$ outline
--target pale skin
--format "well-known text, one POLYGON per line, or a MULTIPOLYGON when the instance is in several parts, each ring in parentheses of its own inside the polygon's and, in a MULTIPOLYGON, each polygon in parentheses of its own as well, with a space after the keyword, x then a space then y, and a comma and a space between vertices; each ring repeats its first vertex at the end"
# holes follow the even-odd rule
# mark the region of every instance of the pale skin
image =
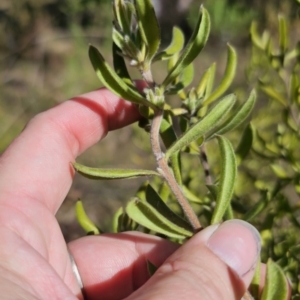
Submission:
POLYGON ((260 244, 253 228, 237 221, 211 226, 197 234, 182 246, 167 241, 160 238, 135 232, 83 237, 66 245, 55 215, 71 187, 74 171, 70 163, 75 161, 76 157, 105 136, 110 131, 127 125, 137 120, 139 115, 135 105, 120 99, 105 89, 101 89, 76 97, 34 117, 22 132, 0 157, 0 291, 1 299, 35 299, 68 300, 82 299, 82 294, 71 268, 68 247, 74 258, 81 275, 87 299, 166 299, 241 299, 251 281, 260 249, 260 244), (146 266, 147 259, 160 268, 150 280, 146 266), (225 253, 232 253, 232 257, 226 256, 225 253))

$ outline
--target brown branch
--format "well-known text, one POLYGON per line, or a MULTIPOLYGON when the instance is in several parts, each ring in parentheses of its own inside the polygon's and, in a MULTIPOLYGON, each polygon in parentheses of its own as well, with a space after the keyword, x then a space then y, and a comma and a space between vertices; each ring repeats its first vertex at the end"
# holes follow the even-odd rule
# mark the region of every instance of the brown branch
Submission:
POLYGON ((201 231, 202 227, 197 216, 184 195, 182 190, 172 173, 165 158, 164 154, 161 149, 159 136, 159 132, 161 123, 163 116, 163 110, 158 110, 155 114, 151 126, 150 137, 152 148, 153 153, 156 159, 157 164, 158 168, 158 172, 163 176, 171 190, 175 196, 185 215, 189 221, 193 228, 195 232, 201 231))

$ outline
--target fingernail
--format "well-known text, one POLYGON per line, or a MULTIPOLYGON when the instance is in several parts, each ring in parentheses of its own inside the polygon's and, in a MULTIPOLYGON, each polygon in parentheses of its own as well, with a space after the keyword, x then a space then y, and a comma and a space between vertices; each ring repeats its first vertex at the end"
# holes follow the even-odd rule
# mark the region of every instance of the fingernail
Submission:
POLYGON ((241 277, 242 277, 255 267, 257 261, 260 254, 261 246, 261 240, 260 235, 256 228, 244 221, 240 220, 230 220, 223 223, 212 233, 207 242, 207 247, 241 277))

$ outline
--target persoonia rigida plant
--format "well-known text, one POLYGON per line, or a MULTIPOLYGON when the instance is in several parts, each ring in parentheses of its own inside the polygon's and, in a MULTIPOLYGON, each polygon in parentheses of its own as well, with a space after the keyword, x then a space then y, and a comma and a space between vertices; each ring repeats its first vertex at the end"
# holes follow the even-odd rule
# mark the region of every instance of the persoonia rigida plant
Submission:
MULTIPOLYGON (((127 169, 107 169, 86 167, 78 163, 73 163, 74 168, 81 174, 93 179, 124 179, 142 176, 153 177, 152 181, 144 183, 136 194, 127 204, 125 208, 120 208, 113 218, 113 232, 137 230, 154 234, 182 243, 205 226, 236 217, 231 205, 237 174, 237 154, 239 163, 250 149, 249 143, 244 143, 245 136, 241 136, 241 143, 235 151, 230 141, 223 135, 238 127, 248 119, 256 100, 256 93, 253 89, 245 103, 236 105, 236 94, 224 95, 230 86, 235 75, 237 60, 236 51, 231 45, 227 45, 227 62, 223 78, 218 86, 214 86, 216 65, 212 64, 204 73, 196 86, 189 87, 194 80, 193 63, 207 42, 210 30, 210 15, 203 6, 200 7, 198 19, 192 35, 186 44, 181 30, 174 26, 172 40, 166 50, 160 47, 160 28, 150 0, 113 0, 113 13, 114 17, 112 37, 113 68, 109 66, 99 51, 92 45, 89 49, 89 56, 96 73, 104 86, 120 97, 136 104, 143 118, 140 123, 141 127, 149 132, 152 151, 156 161, 155 170, 127 169), (189 183, 194 175, 182 176, 182 169, 188 167, 196 173, 204 171, 206 192, 202 199, 190 188, 189 183), (214 182, 210 172, 207 156, 206 145, 217 142, 220 155, 219 171, 214 182), (152 64, 168 60, 167 75, 161 83, 153 77, 152 64), (137 68, 146 87, 141 91, 137 89, 126 66, 137 68), (183 165, 181 158, 186 155, 198 156, 203 167, 190 164, 183 165), (180 107, 174 107, 166 101, 168 95, 177 95, 181 100, 180 107), (174 123, 179 124, 181 132, 175 131, 174 123)), ((267 277, 262 299, 286 299, 287 291, 285 278, 280 268, 270 260, 267 265, 267 277)), ((99 230, 86 215, 80 200, 76 207, 79 222, 87 232, 99 234, 99 230)), ((252 285, 252 295, 258 299, 259 267, 252 285)), ((250 299, 250 293, 245 293, 245 299, 250 299)), ((149 269, 153 269, 153 265, 149 261, 149 269)))

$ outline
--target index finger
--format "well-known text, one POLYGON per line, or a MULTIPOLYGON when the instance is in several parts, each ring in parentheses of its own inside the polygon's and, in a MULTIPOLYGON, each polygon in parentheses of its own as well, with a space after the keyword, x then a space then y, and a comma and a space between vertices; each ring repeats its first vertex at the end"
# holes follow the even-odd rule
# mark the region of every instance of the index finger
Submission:
POLYGON ((70 164, 80 154, 105 136, 108 131, 125 126, 137 120, 139 116, 137 109, 132 103, 123 100, 106 89, 100 89, 74 98, 34 117, 28 124, 24 130, 7 149, 0 158, 0 195, 1 203, 8 201, 17 201, 23 196, 32 200, 42 202, 54 215, 68 192, 72 182, 74 172, 70 164))

